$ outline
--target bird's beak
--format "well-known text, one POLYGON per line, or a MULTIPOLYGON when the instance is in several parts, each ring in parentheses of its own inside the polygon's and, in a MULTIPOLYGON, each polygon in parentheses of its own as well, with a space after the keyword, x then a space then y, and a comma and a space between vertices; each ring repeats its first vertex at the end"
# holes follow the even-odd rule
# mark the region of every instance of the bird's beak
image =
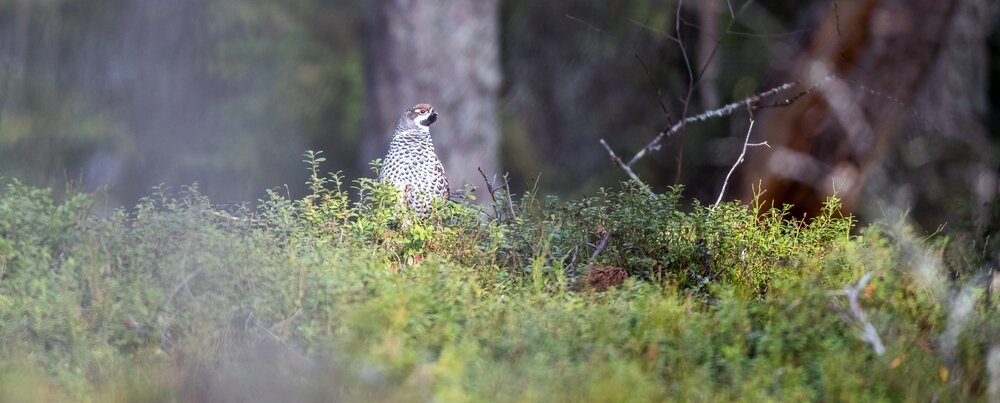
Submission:
POLYGON ((427 119, 427 124, 428 126, 433 123, 437 120, 438 115, 439 114, 435 111, 431 113, 431 114, 427 119))

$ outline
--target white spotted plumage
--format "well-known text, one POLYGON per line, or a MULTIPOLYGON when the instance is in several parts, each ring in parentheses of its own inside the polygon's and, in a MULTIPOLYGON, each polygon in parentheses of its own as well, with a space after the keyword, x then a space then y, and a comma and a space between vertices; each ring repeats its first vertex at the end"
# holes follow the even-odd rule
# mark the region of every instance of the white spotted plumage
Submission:
POLYGON ((401 193, 403 204, 422 216, 427 216, 432 200, 445 200, 449 198, 449 189, 443 166, 437 156, 428 127, 436 120, 437 114, 429 104, 418 104, 404 111, 398 122, 386 156, 383 161, 379 177, 379 182, 393 184, 401 193))

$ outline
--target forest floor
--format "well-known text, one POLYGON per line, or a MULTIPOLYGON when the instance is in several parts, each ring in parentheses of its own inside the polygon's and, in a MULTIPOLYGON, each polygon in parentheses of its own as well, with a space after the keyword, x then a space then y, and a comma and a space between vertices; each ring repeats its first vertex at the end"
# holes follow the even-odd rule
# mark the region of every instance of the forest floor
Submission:
POLYGON ((338 176, 320 177, 314 163, 310 195, 294 200, 276 193, 254 205, 220 208, 191 188, 157 191, 131 209, 106 210, 95 195, 69 192, 64 197, 8 179, 0 195, 0 401, 813 401, 985 401, 1000 396, 1000 301, 984 263, 982 244, 956 242, 947 236, 919 237, 903 223, 885 222, 858 228, 832 198, 824 214, 807 222, 788 218, 783 210, 728 202, 711 207, 685 200, 680 189, 652 196, 634 184, 599 191, 595 197, 566 201, 529 194, 515 199, 498 189, 480 189, 491 208, 445 203, 423 220, 396 207, 396 195, 368 180, 355 181, 349 192, 364 192, 364 203, 352 201, 338 176))

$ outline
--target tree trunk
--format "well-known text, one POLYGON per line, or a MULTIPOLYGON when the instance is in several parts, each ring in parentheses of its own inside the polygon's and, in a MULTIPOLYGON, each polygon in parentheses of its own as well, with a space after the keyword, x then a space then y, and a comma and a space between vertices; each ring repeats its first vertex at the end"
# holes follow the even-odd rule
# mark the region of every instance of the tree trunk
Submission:
POLYGON ((498 5, 496 0, 378 0, 367 3, 364 38, 368 108, 360 160, 365 164, 374 159, 384 156, 396 122, 404 109, 418 103, 431 103, 441 116, 431 129, 437 152, 443 163, 452 188, 459 189, 465 184, 478 184, 482 181, 476 168, 490 174, 497 171, 499 132, 496 101, 500 79, 498 26, 498 5))
POLYGON ((947 185, 935 191, 923 192, 945 177, 936 172, 914 176, 916 168, 893 159, 918 160, 923 169, 946 163, 945 142, 971 150, 965 165, 980 173, 971 174, 964 169, 965 181, 976 182, 975 176, 989 171, 984 163, 969 163, 974 159, 987 162, 985 131, 977 117, 984 95, 984 40, 987 24, 981 2, 957 0, 856 0, 831 3, 806 46, 781 76, 781 81, 795 80, 819 87, 787 107, 768 110, 759 115, 760 133, 773 149, 754 151, 744 178, 745 199, 753 198, 750 189, 761 183, 766 201, 793 204, 796 216, 815 217, 826 197, 835 193, 843 200, 848 211, 864 212, 864 206, 876 206, 875 200, 919 207, 922 201, 939 201, 955 194, 947 185), (893 200, 892 192, 907 193, 911 200, 893 200), (907 150, 916 147, 921 143, 924 150, 907 150))

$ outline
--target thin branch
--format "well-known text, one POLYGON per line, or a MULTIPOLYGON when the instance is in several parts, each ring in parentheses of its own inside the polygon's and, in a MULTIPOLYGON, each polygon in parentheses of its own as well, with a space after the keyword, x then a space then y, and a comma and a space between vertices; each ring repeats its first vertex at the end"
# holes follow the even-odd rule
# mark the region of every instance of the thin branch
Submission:
MULTIPOLYGON (((611 157, 633 180, 642 183, 631 168, 635 163, 649 153, 659 149, 664 139, 684 129, 687 124, 731 115, 745 104, 750 111, 767 107, 786 106, 833 78, 832 74, 819 81, 803 92, 792 97, 767 105, 758 105, 763 98, 786 91, 796 86, 798 82, 787 82, 771 89, 719 108, 707 111, 695 116, 687 117, 688 109, 695 85, 703 78, 722 40, 716 37, 716 42, 708 59, 695 75, 681 35, 681 23, 690 25, 681 15, 683 0, 677 2, 675 13, 674 36, 630 18, 632 23, 661 34, 678 45, 688 73, 688 88, 683 104, 680 121, 674 124, 660 96, 660 106, 668 118, 668 125, 653 138, 646 146, 641 149, 625 164, 603 140, 599 140, 611 157)), ((730 33, 738 18, 751 2, 744 3, 738 10, 734 12, 732 2, 726 1, 732 18, 725 32, 730 33)), ((648 67, 639 56, 635 55, 659 95, 662 93, 653 80, 648 67)), ((746 147, 769 146, 766 142, 758 143, 744 142, 744 155, 746 147)), ((680 175, 683 150, 678 155, 678 176, 680 175)), ((567 17, 586 24, 594 29, 601 30, 589 24, 567 14, 567 17)), ((742 156, 736 165, 742 162, 742 156)), ((725 183, 721 194, 725 191, 725 183)), ((700 30, 696 25, 692 26, 700 30)))
POLYGON ((244 329, 249 330, 251 324, 261 331, 270 340, 282 348, 295 359, 294 363, 298 365, 301 370, 308 371, 315 370, 319 365, 305 354, 299 351, 283 339, 277 335, 268 327, 257 321, 256 316, 251 312, 245 320, 244 329))
POLYGON ((674 41, 678 40, 674 36, 662 30, 648 25, 635 19, 629 18, 629 21, 633 24, 641 28, 645 29, 649 31, 663 36, 674 41))
POLYGON ((835 75, 831 74, 816 82, 816 83, 792 96, 779 101, 767 104, 759 104, 754 106, 754 110, 783 107, 788 106, 795 102, 799 99, 814 92, 816 90, 830 81, 837 79, 839 78, 835 75))
POLYGON ((188 253, 190 245, 190 240, 185 245, 183 254, 180 265, 180 271, 182 275, 182 284, 188 295, 195 304, 200 308, 200 304, 197 298, 193 293, 189 286, 189 281, 193 276, 189 277, 186 272, 186 262, 188 257, 188 253))
POLYGON ((753 109, 763 98, 789 90, 798 84, 794 82, 787 82, 776 87, 749 97, 739 101, 728 104, 722 107, 704 112, 698 115, 687 117, 671 126, 666 128, 659 133, 626 164, 622 164, 624 168, 629 168, 626 172, 631 172, 630 167, 636 162, 650 152, 659 148, 661 143, 664 138, 674 134, 683 129, 686 124, 690 123, 706 121, 713 118, 729 116, 739 109, 748 105, 753 109))
POLYGON ((681 13, 683 5, 683 0, 679 0, 675 14, 675 33, 676 39, 674 40, 677 44, 681 52, 688 75, 688 89, 684 103, 684 113, 680 116, 685 117, 693 92, 693 88, 697 84, 691 64, 681 35, 680 24, 682 20, 681 13))
POLYGON ((190 287, 189 289, 187 285, 189 281, 199 274, 201 270, 195 270, 197 271, 184 275, 179 283, 175 285, 168 297, 164 305, 169 305, 172 300, 177 293, 183 288, 187 288, 187 291, 190 292, 190 287))
POLYGON ((860 339, 871 345, 877 355, 882 355, 885 351, 885 347, 880 338, 875 328, 867 318, 858 301, 858 297, 872 277, 872 273, 868 272, 861 278, 855 286, 847 285, 840 291, 833 292, 832 294, 846 296, 848 299, 851 317, 841 314, 842 319, 849 324, 855 324, 860 325, 861 329, 860 339))
POLYGON ((623 160, 617 156, 604 139, 600 139, 599 141, 601 145, 605 148, 609 155, 611 159, 623 169, 629 176, 631 178, 638 183, 644 188, 652 194, 652 191, 645 183, 641 181, 637 175, 630 167, 627 163, 626 165, 623 160))
POLYGON ((180 283, 176 284, 162 306, 161 311, 165 310, 170 304, 178 292, 185 290, 198 309, 200 309, 200 303, 189 287, 189 281, 202 272, 202 269, 200 268, 190 273, 187 273, 186 267, 191 244, 190 237, 185 242, 182 251, 181 260, 179 263, 179 271, 181 275, 180 283))
POLYGON ((655 81, 653 76, 646 63, 641 58, 638 53, 634 53, 634 56, 643 68, 647 78, 653 86, 656 91, 658 103, 667 120, 668 125, 673 123, 673 118, 663 101, 663 96, 662 92, 660 88, 655 81))
POLYGON ((750 136, 755 122, 753 118, 750 118, 750 122, 740 155, 727 174, 717 199, 713 206, 713 208, 721 203, 723 197, 731 176, 738 166, 744 161, 747 149, 754 146, 767 145, 767 142, 752 144, 749 143, 750 136))
POLYGON ((602 29, 588 22, 576 17, 569 14, 565 14, 564 16, 569 19, 578 22, 599 33, 603 33, 602 29))
POLYGON ((512 197, 509 183, 508 179, 509 173, 505 172, 503 176, 504 182, 504 188, 507 198, 508 203, 508 207, 510 215, 509 221, 516 221, 516 216, 514 208, 514 202, 512 201, 512 197))
POLYGON ((565 273, 570 277, 577 277, 579 273, 576 269, 576 264, 578 256, 578 253, 580 245, 578 244, 574 246, 570 263, 566 266, 565 273))
MULTIPOLYGON (((691 99, 693 95, 695 87, 700 79, 695 77, 681 34, 680 23, 682 21, 681 12, 683 5, 683 0, 679 0, 678 3, 675 16, 675 28, 676 42, 681 52, 688 75, 688 85, 686 95, 683 102, 681 117, 681 123, 683 128, 689 110, 691 99)), ((680 180, 683 168, 684 147, 683 138, 679 145, 679 150, 677 154, 677 164, 675 182, 679 182, 680 180)))
POLYGON ((600 254, 605 249, 610 238, 611 232, 607 230, 605 230, 603 235, 601 239, 595 249, 590 259, 590 265, 592 265, 600 254))
POLYGON ((728 30, 724 33, 731 35, 754 38, 761 38, 765 39, 772 38, 783 38, 791 36, 799 35, 805 33, 810 33, 814 30, 808 29, 804 29, 800 30, 792 31, 781 33, 766 33, 762 34, 758 33, 747 32, 731 30, 728 30))
MULTIPOLYGON (((789 90, 797 86, 799 82, 788 82, 733 103, 728 104, 719 108, 706 111, 698 115, 687 117, 680 121, 669 126, 661 131, 645 146, 636 153, 627 164, 617 156, 603 139, 599 141, 615 162, 632 178, 648 189, 631 168, 636 162, 651 152, 659 149, 663 139, 683 130, 688 123, 701 122, 716 118, 730 116, 742 107, 746 107, 750 111, 767 108, 788 106, 805 95, 810 93, 830 81, 836 79, 836 75, 828 75, 803 91, 783 100, 768 104, 760 104, 763 99, 789 90)), ((746 143, 747 147, 765 146, 770 147, 766 141, 759 143, 746 143)))
POLYGON ((608 244, 611 235, 611 231, 605 229, 601 239, 596 246, 594 251, 591 256, 587 265, 586 269, 588 272, 591 271, 598 257, 606 248, 608 244))
MULTIPOLYGON (((496 190, 492 183, 489 180, 484 172, 481 167, 477 167, 477 169, 481 175, 486 185, 488 193, 489 193, 493 204, 494 215, 494 219, 499 219, 499 214, 496 210, 496 206, 498 205, 495 195, 496 190)), ((494 178, 494 184, 495 182, 495 176, 494 178)))
MULTIPOLYGON (((506 196, 509 215, 507 222, 511 222, 516 220, 516 216, 509 183, 509 173, 504 173, 503 177, 504 183, 502 187, 496 187, 496 175, 491 182, 481 168, 477 168, 485 183, 493 204, 494 215, 491 217, 499 222, 501 217, 501 212, 497 207, 499 203, 495 193, 503 189, 506 196)), ((488 217, 491 216, 484 211, 483 213, 488 217)))

